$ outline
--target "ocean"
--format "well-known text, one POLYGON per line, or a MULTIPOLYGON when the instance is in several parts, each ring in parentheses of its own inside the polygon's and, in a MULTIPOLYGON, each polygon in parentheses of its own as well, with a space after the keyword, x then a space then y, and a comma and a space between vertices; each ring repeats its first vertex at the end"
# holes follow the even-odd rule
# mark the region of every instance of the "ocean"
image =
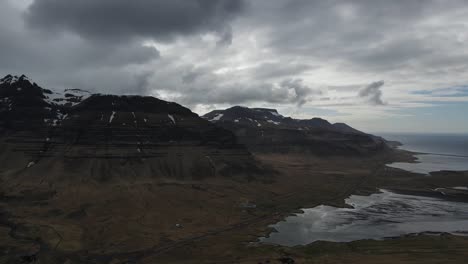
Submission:
POLYGON ((454 155, 468 156, 468 134, 406 134, 384 133, 377 134, 383 137, 388 140, 398 141, 403 144, 402 148, 410 151, 428 153, 432 153, 454 155))
MULTIPOLYGON (((320 240, 328 241, 345 242, 363 239, 381 239, 422 232, 446 232, 459 235, 468 235, 468 203, 455 202, 434 198, 399 194, 386 190, 381 190, 381 192, 367 196, 352 195, 345 201, 352 208, 340 208, 322 205, 312 208, 304 208, 302 213, 291 216, 271 226, 276 230, 267 237, 260 238, 260 242, 289 246, 304 245, 320 240)), ((430 134, 378 134, 388 140, 400 141, 403 145, 399 148, 420 153, 416 155, 418 163, 394 163, 386 165, 426 175, 432 171, 447 170, 468 170, 468 135, 430 134)), ((468 192, 468 186, 458 186, 451 189, 468 192)))
POLYGON ((417 159, 417 163, 412 163, 400 162, 389 164, 387 165, 391 167, 398 168, 417 173, 428 174, 433 171, 447 170, 452 171, 463 171, 468 170, 468 134, 398 134, 382 133, 378 135, 381 136, 388 140, 398 141, 404 144, 399 148, 411 151, 422 153, 416 155, 417 159))
POLYGON ((384 239, 390 237, 396 237, 407 234, 414 234, 424 232, 450 233, 460 235, 468 235, 468 203, 448 201, 435 198, 398 194, 382 189, 381 192, 367 196, 351 195, 345 202, 353 208, 339 208, 331 206, 322 205, 312 208, 302 209, 303 213, 290 216, 276 224, 269 226, 277 230, 266 237, 259 238, 262 243, 277 244, 287 246, 305 245, 320 240, 325 241, 346 242, 364 239, 384 239))

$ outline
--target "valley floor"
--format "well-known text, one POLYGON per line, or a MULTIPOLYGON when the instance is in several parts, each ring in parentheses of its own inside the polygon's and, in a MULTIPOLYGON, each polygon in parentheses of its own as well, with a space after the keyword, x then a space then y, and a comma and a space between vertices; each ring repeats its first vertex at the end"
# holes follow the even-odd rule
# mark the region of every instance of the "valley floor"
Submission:
MULTIPOLYGON (((9 185, 0 189, 0 263, 152 263, 294 263, 350 263, 464 263, 468 256, 468 238, 449 235, 433 236, 422 235, 379 241, 370 240, 347 243, 316 242, 307 246, 290 248, 256 243, 257 238, 270 233, 268 226, 301 208, 313 207, 321 204, 345 206, 344 199, 352 194, 372 194, 382 187, 399 192, 438 196, 432 189, 454 186, 468 186, 468 173, 438 173, 428 177, 386 167, 385 164, 394 161, 412 160, 412 156, 404 151, 364 158, 360 157, 349 158, 308 156, 304 155, 257 154, 256 158, 273 167, 278 173, 271 176, 270 180, 249 182, 237 180, 215 179, 193 182, 155 180, 149 181, 136 180, 131 183, 116 182, 104 184, 90 184, 45 183, 38 188, 30 189, 20 182, 15 186, 9 185)), ((466 199, 462 195, 454 199, 466 199)))

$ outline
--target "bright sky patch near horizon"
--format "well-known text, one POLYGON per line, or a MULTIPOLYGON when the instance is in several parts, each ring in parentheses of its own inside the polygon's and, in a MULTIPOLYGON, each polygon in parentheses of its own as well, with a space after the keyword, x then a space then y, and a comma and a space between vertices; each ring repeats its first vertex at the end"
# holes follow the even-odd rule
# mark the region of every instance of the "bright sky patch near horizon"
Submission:
POLYGON ((349 1, 273 0, 98 0, 0 0, 0 74, 25 74, 45 88, 78 88, 104 93, 152 95, 165 100, 175 101, 190 108, 199 114, 236 105, 276 108, 281 114, 298 118, 322 117, 332 122, 345 122, 366 132, 429 132, 468 133, 468 65, 468 1, 454 0, 400 0, 394 1, 372 0, 349 1))

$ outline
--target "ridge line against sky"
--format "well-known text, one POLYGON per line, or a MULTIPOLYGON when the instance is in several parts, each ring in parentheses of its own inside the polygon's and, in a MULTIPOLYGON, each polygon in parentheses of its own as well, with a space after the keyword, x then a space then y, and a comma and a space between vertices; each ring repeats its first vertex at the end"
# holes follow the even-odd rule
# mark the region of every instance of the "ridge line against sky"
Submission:
POLYGON ((105 93, 151 95, 185 105, 200 114, 234 105, 275 108, 284 115, 300 118, 322 117, 334 122, 344 122, 363 131, 468 133, 468 123, 465 116, 468 108, 468 1, 454 0, 401 0, 393 1, 373 0, 347 1, 343 0, 321 1, 299 0, 136 0, 0 0, 0 74, 25 74, 42 86, 53 89, 76 88, 105 93))

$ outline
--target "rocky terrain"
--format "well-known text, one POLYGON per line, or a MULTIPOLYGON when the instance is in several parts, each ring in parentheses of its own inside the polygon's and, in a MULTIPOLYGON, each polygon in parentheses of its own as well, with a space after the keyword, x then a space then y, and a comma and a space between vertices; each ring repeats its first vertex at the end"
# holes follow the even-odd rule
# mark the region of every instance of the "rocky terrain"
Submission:
POLYGON ((363 263, 379 263, 389 260, 388 254, 401 261, 406 260, 408 247, 422 253, 433 247, 433 254, 423 259, 437 264, 449 256, 457 260, 466 259, 467 239, 455 237, 432 237, 404 240, 355 242, 349 244, 317 243, 307 247, 289 248, 254 243, 258 238, 272 232, 267 226, 279 221, 296 210, 323 204, 344 206, 343 200, 353 193, 367 194, 375 192, 377 187, 409 192, 418 192, 453 186, 467 186, 466 174, 447 174, 425 177, 400 170, 386 168, 385 164, 398 160, 413 160, 411 153, 386 151, 387 143, 383 139, 360 132, 344 124, 331 124, 323 119, 297 120, 281 116, 274 110, 236 107, 211 113, 202 118, 180 105, 151 97, 92 94, 82 90, 70 89, 60 93, 42 88, 24 76, 7 76, 0 80, 0 263, 80 264, 181 263, 314 263, 329 263, 329 253, 333 253, 336 262, 363 263), (374 254, 370 250, 381 250, 374 254))
MULTIPOLYGON (((238 143, 234 134, 205 120, 181 105, 152 97, 93 94, 82 90, 70 89, 60 93, 41 87, 26 77, 8 75, 0 80, 0 263, 63 263, 68 261, 83 263, 106 263, 116 255, 134 251, 143 252, 153 247, 163 246, 186 235, 195 235, 226 223, 226 217, 213 217, 214 212, 223 215, 233 209, 225 207, 226 201, 237 208, 242 196, 234 186, 250 182, 260 183, 271 181, 272 173, 243 146, 238 143), (206 189, 208 183, 218 187, 206 189)), ((238 212, 230 218, 237 221, 242 215, 238 212)))
POLYGON ((203 118, 231 131, 238 137, 240 142, 246 144, 252 151, 261 152, 300 152, 317 154, 322 155, 363 155, 374 154, 381 151, 388 150, 388 144, 383 138, 377 137, 357 130, 343 123, 338 123, 332 124, 325 120, 320 118, 314 118, 305 120, 282 116, 275 109, 255 108, 251 108, 237 106, 224 110, 216 110, 206 114, 203 118))
POLYGON ((0 165, 7 177, 18 177, 41 172, 47 172, 48 177, 69 177, 73 179, 81 179, 103 181, 117 177, 153 177, 189 180, 196 178, 243 175, 243 177, 259 173, 261 169, 247 150, 236 142, 235 136, 230 132, 206 121, 188 109, 177 104, 164 101, 152 97, 132 96, 122 96, 95 94, 76 89, 66 90, 61 94, 42 88, 24 76, 18 77, 9 75, 0 80, 0 165), (75 173, 80 175, 71 177, 75 173))

